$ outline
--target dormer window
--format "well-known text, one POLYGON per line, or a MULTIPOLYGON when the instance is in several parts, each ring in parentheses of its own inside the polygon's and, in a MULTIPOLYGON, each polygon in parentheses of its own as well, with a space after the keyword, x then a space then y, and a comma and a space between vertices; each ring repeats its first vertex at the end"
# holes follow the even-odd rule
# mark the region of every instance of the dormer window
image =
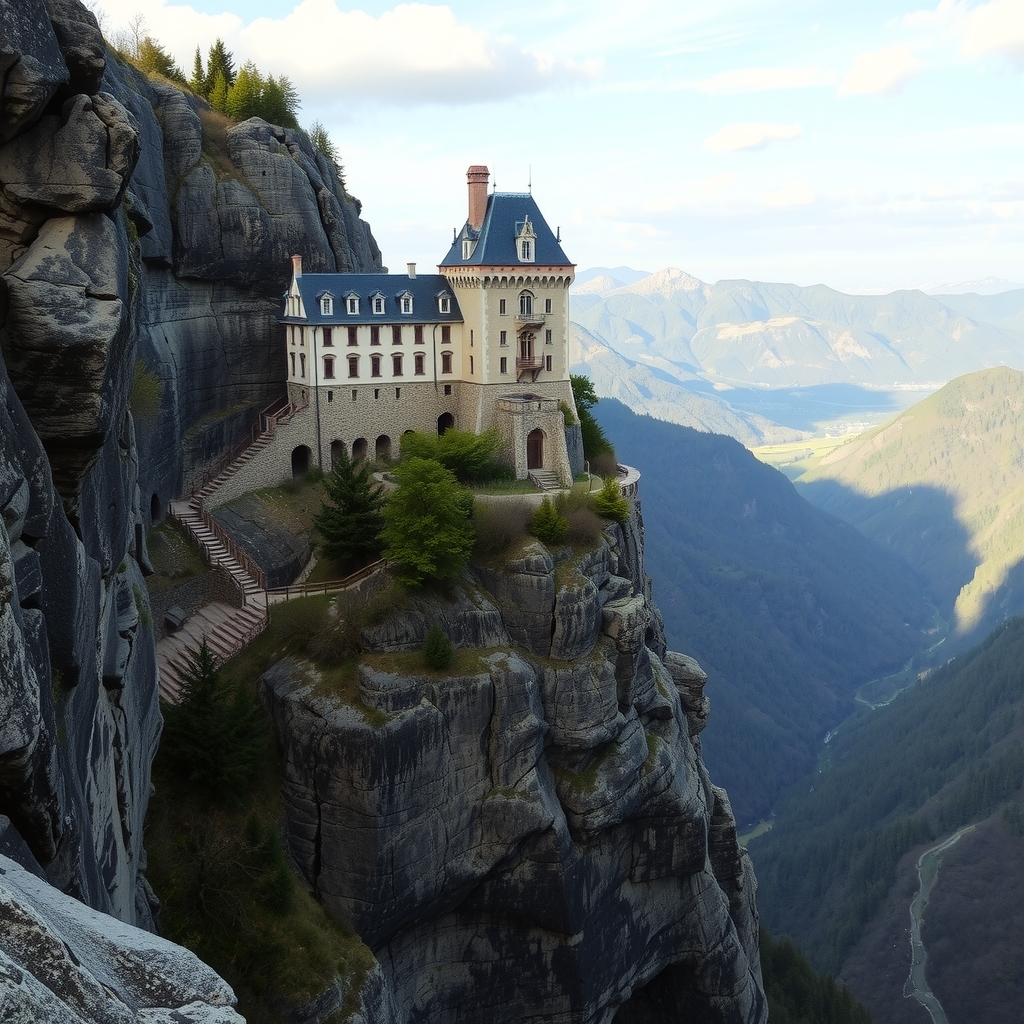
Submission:
POLYGON ((372 310, 375 315, 383 315, 385 311, 385 300, 383 296, 378 294, 371 297, 372 306, 372 310))
POLYGON ((534 262, 535 256, 535 242, 536 236, 533 227, 528 218, 517 224, 516 243, 518 258, 520 262, 534 262))
POLYGON ((443 294, 438 297, 438 304, 439 312, 443 314, 447 314, 451 312, 450 296, 446 294, 443 294))
POLYGON ((464 239, 462 243, 462 259, 466 260, 470 259, 475 248, 475 242, 470 239, 464 239))
POLYGON ((399 298, 400 309, 402 314, 412 314, 413 310, 413 296, 409 293, 403 293, 399 298))
POLYGON ((320 295, 320 313, 324 316, 333 316, 333 297, 329 294, 320 295))
POLYGON ((346 297, 346 309, 348 314, 353 315, 358 315, 359 311, 359 297, 355 295, 350 295, 346 297))

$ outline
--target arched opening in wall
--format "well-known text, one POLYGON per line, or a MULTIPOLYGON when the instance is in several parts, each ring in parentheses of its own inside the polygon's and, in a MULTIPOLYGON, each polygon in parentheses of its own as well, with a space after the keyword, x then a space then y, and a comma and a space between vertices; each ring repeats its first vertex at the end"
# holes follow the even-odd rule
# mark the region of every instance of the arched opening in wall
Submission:
POLYGON ((334 440, 331 444, 330 452, 331 466, 333 468, 336 462, 343 456, 347 454, 347 447, 344 441, 338 440, 334 440))
POLYGON ((437 429, 438 435, 444 434, 446 430, 453 428, 455 424, 453 413, 447 412, 439 416, 437 422, 437 429))
POLYGON ((385 435, 380 435, 377 439, 375 445, 375 457, 378 462, 389 461, 391 457, 391 440, 389 436, 385 435))
POLYGON ((362 437, 356 439, 353 443, 352 454, 353 460, 366 460, 368 452, 368 444, 367 439, 362 437))
POLYGON ((163 517, 163 507, 158 494, 154 492, 151 498, 151 522, 154 524, 160 522, 163 517))
POLYGON ((527 469, 539 469, 543 468, 544 462, 544 450, 543 452, 545 434, 541 429, 537 428, 530 432, 527 438, 527 469))
POLYGON ((311 450, 308 446, 302 445, 295 448, 292 453, 291 458, 292 478, 298 478, 305 476, 309 472, 311 457, 311 450))

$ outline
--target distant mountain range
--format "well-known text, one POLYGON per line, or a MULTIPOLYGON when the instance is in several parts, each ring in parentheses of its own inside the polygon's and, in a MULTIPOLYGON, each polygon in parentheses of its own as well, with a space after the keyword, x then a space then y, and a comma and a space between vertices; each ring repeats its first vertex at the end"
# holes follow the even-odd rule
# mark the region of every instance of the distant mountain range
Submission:
POLYGON ((995 365, 1024 365, 1024 288, 993 295, 972 294, 933 296, 910 290, 879 296, 845 294, 822 285, 807 287, 736 280, 707 284, 673 267, 644 277, 626 267, 581 272, 572 293, 573 333, 570 356, 574 371, 590 374, 599 395, 621 397, 640 412, 705 429, 721 430, 748 444, 776 442, 795 426, 792 416, 774 420, 768 403, 751 404, 749 391, 804 389, 839 384, 875 389, 941 384, 957 376, 995 365))
POLYGON ((824 456, 818 465, 799 478, 797 489, 812 502, 850 522, 871 538, 897 552, 921 573, 943 615, 952 619, 952 640, 978 639, 1008 615, 1024 612, 1024 373, 1003 366, 957 378, 883 427, 866 433, 824 456))

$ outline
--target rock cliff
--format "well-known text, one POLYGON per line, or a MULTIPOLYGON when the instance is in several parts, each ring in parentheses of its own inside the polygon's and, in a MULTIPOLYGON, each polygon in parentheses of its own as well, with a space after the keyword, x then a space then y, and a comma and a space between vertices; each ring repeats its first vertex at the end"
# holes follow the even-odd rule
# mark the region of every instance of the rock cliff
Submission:
POLYGON ((360 664, 356 699, 338 697, 313 666, 290 659, 275 665, 261 681, 285 761, 289 845, 296 862, 329 908, 353 924, 378 958, 399 1021, 502 1022, 759 1022, 767 1019, 758 961, 754 878, 724 791, 713 786, 700 757, 699 735, 708 715, 703 673, 692 659, 666 651, 644 571, 639 504, 625 527, 611 527, 597 549, 577 556, 533 543, 501 570, 475 566, 448 597, 419 597, 362 634, 369 652, 360 664), (440 622, 461 652, 457 671, 427 672, 418 653, 430 623, 440 622))
MULTIPOLYGON (((248 411, 273 399, 281 372, 273 315, 295 250, 317 267, 379 268, 379 252, 331 166, 300 135, 254 120, 233 128, 194 99, 111 59, 92 14, 77 0, 0 0, 0 564, 0 841, 22 865, 35 867, 55 888, 129 924, 153 927, 142 837, 153 757, 160 733, 153 634, 144 581, 146 529, 197 466, 231 444, 248 411)), ((13 972, 5 960, 0 996, 11 997, 13 972)), ((0 931, 8 939, 10 918, 1 914, 0 931)), ((78 985, 64 970, 78 952, 54 976, 78 985)), ((97 981, 116 988, 116 972, 97 981)))

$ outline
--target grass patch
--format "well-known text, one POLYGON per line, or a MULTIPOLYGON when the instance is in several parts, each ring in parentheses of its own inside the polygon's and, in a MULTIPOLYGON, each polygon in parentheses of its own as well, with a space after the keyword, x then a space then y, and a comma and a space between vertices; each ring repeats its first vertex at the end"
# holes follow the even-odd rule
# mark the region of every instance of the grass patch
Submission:
POLYGON ((200 553, 185 530, 176 521, 167 518, 151 530, 147 542, 147 551, 155 573, 146 578, 147 588, 151 591, 177 585, 191 578, 199 576, 209 571, 200 553))
POLYGON ((521 480, 516 479, 510 480, 504 480, 500 479, 474 484, 470 488, 475 494, 496 495, 534 494, 541 491, 530 479, 521 480))
MULTIPOLYGON (((266 511, 268 519, 276 526, 296 536, 315 533, 313 519, 319 512, 325 497, 325 491, 322 477, 313 476, 291 481, 283 485, 251 492, 243 497, 256 501, 266 511)), ((340 578, 336 576, 327 578, 340 578)))
POLYGON ((451 663, 445 669, 432 669, 428 667, 421 651, 376 653, 365 654, 361 660, 366 665, 378 671, 405 676, 424 676, 436 679, 444 679, 472 676, 489 673, 490 668, 485 659, 495 651, 464 648, 454 648, 451 663))
POLYGON ((201 103, 197 111, 202 127, 202 154, 206 161, 214 170, 217 180, 233 179, 245 182, 243 177, 228 156, 227 133, 236 124, 231 118, 201 103))

